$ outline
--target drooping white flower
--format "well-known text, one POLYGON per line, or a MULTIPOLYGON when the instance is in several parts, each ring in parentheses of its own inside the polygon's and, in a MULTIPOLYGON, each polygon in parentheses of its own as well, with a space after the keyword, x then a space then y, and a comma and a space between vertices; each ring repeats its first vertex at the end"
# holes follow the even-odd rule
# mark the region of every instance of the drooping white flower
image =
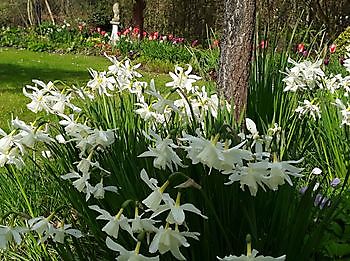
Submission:
POLYGON ((221 170, 224 159, 223 152, 224 145, 218 141, 219 137, 218 135, 210 140, 206 139, 197 132, 198 137, 197 137, 184 133, 182 138, 178 140, 189 142, 189 146, 183 147, 187 153, 187 157, 191 159, 193 164, 197 164, 200 162, 203 164, 207 165, 210 169, 213 168, 221 170))
POLYGON ((164 191, 169 184, 169 181, 167 181, 160 187, 157 186, 158 182, 157 180, 153 178, 149 179, 147 173, 143 168, 140 173, 141 178, 153 191, 149 196, 142 201, 142 203, 152 210, 155 211, 159 208, 161 202, 166 194, 164 191))
POLYGON ((260 256, 262 255, 257 256, 258 252, 257 250, 253 249, 251 255, 244 255, 238 256, 232 255, 222 258, 216 257, 221 261, 255 261, 253 260, 260 261, 283 261, 287 258, 286 257, 285 255, 275 258, 274 258, 270 256, 260 256))
POLYGON ((28 125, 24 122, 20 120, 16 117, 16 119, 12 120, 11 123, 13 127, 19 129, 20 131, 15 137, 17 141, 27 147, 32 148, 36 142, 40 142, 49 143, 53 141, 54 141, 49 135, 47 132, 42 130, 38 129, 32 125, 28 125))
POLYGON ((157 231, 150 245, 149 250, 150 253, 154 253, 158 251, 161 255, 169 251, 171 252, 173 256, 179 260, 187 260, 182 254, 179 249, 181 246, 188 247, 190 246, 185 236, 189 236, 198 240, 199 233, 189 232, 181 232, 176 229, 174 230, 170 227, 165 227, 161 226, 157 231))
POLYGON ((160 135, 156 134, 153 130, 149 130, 150 136, 145 133, 143 134, 150 140, 155 142, 154 147, 149 146, 148 148, 149 150, 139 155, 138 157, 153 157, 155 158, 153 163, 154 167, 161 169, 166 169, 167 166, 173 172, 173 164, 177 171, 178 167, 186 167, 182 163, 182 161, 176 153, 174 149, 178 148, 178 146, 174 144, 172 140, 168 138, 162 139, 160 135))
POLYGON ((27 108, 33 112, 36 113, 43 110, 47 112, 50 112, 50 101, 48 98, 50 91, 54 86, 55 85, 51 82, 50 81, 47 85, 41 81, 35 80, 32 81, 36 84, 35 85, 34 87, 29 85, 23 88, 23 93, 24 95, 32 100, 28 105, 27 103, 27 108), (27 89, 32 90, 32 93, 28 93, 27 89), (42 89, 38 89, 38 85, 42 87, 42 89))
POLYGON ((166 211, 170 210, 169 214, 166 220, 169 224, 173 224, 175 223, 179 225, 183 224, 185 220, 185 211, 188 211, 196 214, 199 215, 204 218, 207 219, 207 217, 201 213, 201 211, 192 204, 187 203, 180 205, 180 194, 179 192, 177 196, 176 203, 169 195, 165 195, 164 198, 165 205, 161 205, 152 215, 151 218, 153 218, 166 211))
POLYGON ((49 233, 52 238, 54 242, 63 243, 66 236, 67 235, 74 236, 72 237, 79 238, 83 236, 83 235, 80 230, 70 228, 73 226, 70 224, 60 224, 59 227, 55 228, 54 226, 50 226, 49 231, 49 233))
POLYGON ((27 228, 17 227, 11 227, 0 225, 0 249, 7 249, 9 243, 13 241, 14 241, 19 245, 22 241, 22 235, 28 231, 28 229, 27 228))
POLYGON ((107 72, 98 72, 92 69, 88 69, 93 79, 91 80, 87 83, 87 87, 91 88, 92 92, 98 92, 99 95, 104 95, 111 96, 110 91, 114 91, 116 82, 115 78, 111 76, 107 78, 107 72))
POLYGON ((38 233, 43 236, 49 232, 50 226, 52 226, 52 224, 50 224, 49 218, 46 218, 42 216, 38 216, 40 217, 36 217, 29 220, 28 221, 29 226, 32 231, 36 231, 38 233))
POLYGON ((257 162, 253 163, 248 163, 247 166, 239 166, 231 171, 226 173, 232 173, 229 177, 230 181, 225 183, 225 185, 229 185, 233 183, 234 182, 239 181, 240 183, 240 187, 244 192, 244 186, 248 186, 250 193, 252 196, 256 196, 256 194, 258 190, 258 186, 260 186, 265 190, 263 183, 263 182, 266 178, 268 175, 268 167, 267 162, 257 162))
POLYGON ((339 109, 340 107, 340 111, 342 118, 341 126, 342 125, 346 125, 350 126, 350 105, 348 104, 347 103, 347 108, 340 99, 336 99, 335 104, 339 109))
POLYGON ((114 186, 104 186, 102 177, 101 180, 101 181, 95 185, 94 189, 93 187, 93 193, 92 191, 93 196, 97 199, 103 199, 105 194, 105 191, 109 191, 111 192, 118 193, 118 188, 114 186))
POLYGON ((100 220, 104 220, 108 221, 104 227, 103 226, 102 231, 106 232, 109 235, 117 239, 118 237, 119 232, 119 228, 120 228, 126 231, 134 238, 133 235, 132 231, 127 218, 122 214, 123 210, 123 208, 121 208, 117 214, 117 215, 113 216, 108 212, 107 211, 102 209, 96 205, 91 205, 93 206, 89 206, 89 208, 98 212, 101 214, 96 219, 100 220))
POLYGON ((317 87, 322 88, 321 84, 319 84, 321 77, 324 77, 325 75, 321 68, 322 60, 319 60, 312 64, 310 61, 305 61, 298 63, 290 58, 288 58, 288 62, 294 65, 294 67, 290 69, 287 68, 287 76, 283 80, 286 84, 284 91, 288 91, 295 92, 299 90, 303 91, 308 89, 311 90, 317 87))
POLYGON ((148 257, 144 256, 141 254, 139 254, 139 244, 142 242, 138 242, 138 244, 135 250, 131 250, 131 251, 125 249, 124 247, 117 243, 112 240, 111 238, 107 237, 106 242, 107 247, 114 251, 119 252, 119 254, 117 258, 115 258, 119 261, 158 261, 159 257, 158 256, 152 257, 148 257))
POLYGON ((310 114, 314 120, 319 119, 321 118, 321 114, 320 109, 318 106, 307 100, 304 100, 303 102, 303 106, 298 106, 295 111, 295 112, 299 114, 299 118, 301 118, 301 116, 306 114, 310 114))
POLYGON ((188 93, 193 91, 194 90, 192 84, 196 82, 197 80, 201 79, 201 77, 191 74, 192 68, 189 64, 188 68, 185 72, 182 67, 176 66, 175 69, 175 73, 169 72, 169 74, 173 80, 174 81, 166 83, 166 86, 175 88, 179 88, 186 91, 188 93))
POLYGON ((296 161, 282 161, 280 162, 276 161, 268 164, 269 171, 269 175, 263 181, 270 189, 274 190, 278 190, 278 186, 282 185, 287 181, 289 185, 293 186, 292 180, 291 180, 290 176, 298 177, 302 177, 304 175, 300 174, 303 170, 303 168, 299 168, 292 165, 290 164, 295 164, 300 163, 303 159, 296 161))

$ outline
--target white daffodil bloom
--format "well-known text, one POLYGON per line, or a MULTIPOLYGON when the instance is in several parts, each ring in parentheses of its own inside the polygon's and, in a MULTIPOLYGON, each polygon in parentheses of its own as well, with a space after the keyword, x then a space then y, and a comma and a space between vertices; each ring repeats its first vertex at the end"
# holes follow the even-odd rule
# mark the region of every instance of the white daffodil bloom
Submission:
POLYGON ((109 74, 113 74, 117 76, 123 76, 126 78, 131 80, 132 79, 136 77, 139 78, 143 76, 135 70, 141 66, 141 64, 139 64, 132 66, 130 62, 130 60, 127 60, 123 63, 122 61, 118 61, 115 57, 111 57, 106 55, 105 56, 114 64, 108 67, 108 72, 109 74))
POLYGON ((343 89, 345 91, 344 95, 345 97, 349 97, 350 95, 350 75, 349 75, 342 78, 341 79, 339 85, 341 89, 343 89))
POLYGON ((169 251, 171 252, 173 256, 179 260, 187 260, 182 254, 179 249, 181 246, 188 247, 191 245, 187 241, 186 236, 191 237, 198 240, 199 233, 191 232, 181 232, 176 229, 174 230, 170 227, 165 227, 161 226, 156 233, 150 245, 149 250, 150 253, 154 253, 158 251, 161 255, 169 251))
POLYGON ((36 113, 43 110, 49 113, 50 111, 50 100, 48 99, 48 95, 47 95, 53 87, 55 85, 51 82, 50 81, 47 85, 40 81, 34 80, 33 81, 36 85, 38 85, 44 88, 40 89, 40 90, 36 87, 35 87, 27 85, 27 86, 23 88, 23 93, 24 95, 32 100, 28 105, 27 103, 27 108, 33 112, 36 113), (33 90, 31 94, 27 92, 27 89, 33 90))
POLYGON ((99 95, 105 95, 110 96, 112 95, 108 92, 110 91, 114 91, 116 82, 115 78, 111 76, 107 78, 107 72, 98 72, 92 69, 88 69, 93 79, 91 80, 87 83, 87 87, 91 88, 92 92, 98 92, 99 95))
POLYGON ((9 227, 1 225, 0 226, 0 249, 7 249, 9 243, 13 241, 14 241, 19 245, 22 241, 22 235, 27 232, 28 232, 28 229, 27 228, 15 227, 9 227))
POLYGON ((92 133, 88 136, 88 144, 89 144, 93 147, 98 146, 104 148, 108 147, 109 146, 114 143, 115 139, 115 135, 113 130, 105 130, 107 131, 102 130, 94 129, 92 133))
POLYGON ((185 220, 185 211, 189 211, 198 215, 206 219, 208 218, 202 214, 200 210, 196 208, 193 204, 185 203, 187 204, 180 205, 180 194, 179 192, 177 196, 176 203, 169 195, 165 195, 164 198, 165 205, 161 205, 152 215, 151 218, 153 218, 164 212, 168 210, 170 210, 170 212, 166 220, 169 224, 173 224, 175 223, 179 225, 183 224, 185 220))
POLYGON ((130 250, 132 251, 127 250, 122 246, 112 240, 111 238, 107 237, 106 242, 107 247, 114 251, 119 252, 119 254, 117 258, 115 258, 119 261, 159 261, 159 257, 158 256, 152 257, 148 257, 144 256, 141 254, 139 254, 140 242, 138 242, 138 243, 135 250, 130 250))
POLYGON ((35 231, 41 235, 48 234, 51 225, 53 224, 50 224, 49 219, 42 216, 38 216, 40 217, 36 217, 29 220, 28 221, 29 226, 32 231, 35 231))
POLYGON ((93 193, 92 191, 93 196, 97 199, 103 199, 105 194, 105 191, 109 191, 111 192, 118 193, 118 188, 114 186, 104 186, 102 177, 101 180, 101 181, 95 185, 94 189, 93 187, 93 193))
POLYGON ((139 114, 142 119, 146 121, 147 121, 154 118, 155 114, 152 110, 151 112, 151 106, 144 102, 138 102, 140 103, 135 103, 135 105, 141 107, 137 109, 136 108, 135 113, 139 114))
POLYGON ((324 77, 325 75, 321 68, 322 60, 316 61, 314 64, 309 61, 304 61, 300 63, 296 62, 290 58, 288 58, 288 62, 294 65, 294 67, 290 69, 287 68, 287 76, 283 80, 286 84, 284 91, 290 91, 295 92, 299 90, 307 90, 307 89, 311 90, 317 87, 321 88, 323 87, 319 84, 321 77, 324 77))
POLYGON ((209 98, 208 94, 205 89, 205 86, 203 86, 201 92, 197 92, 197 97, 196 97, 199 103, 199 106, 205 111, 209 111, 214 118, 217 118, 219 104, 219 100, 217 94, 211 95, 209 98))
POLYGON ((178 111, 178 108, 174 105, 174 101, 172 100, 170 100, 162 96, 159 91, 156 90, 154 80, 152 79, 150 83, 149 90, 146 90, 146 93, 158 99, 156 100, 158 101, 153 101, 151 105, 151 106, 156 112, 160 114, 164 114, 166 110, 170 108, 174 111, 178 111))
POLYGON ((147 198, 142 201, 143 204, 153 211, 156 211, 159 207, 161 202, 167 194, 163 192, 169 184, 169 181, 166 181, 160 188, 157 186, 158 182, 157 180, 153 178, 149 179, 147 173, 143 168, 140 173, 141 178, 153 191, 147 198))
POLYGON ((79 230, 70 228, 73 226, 70 224, 64 224, 63 227, 60 223, 60 225, 57 229, 53 226, 50 227, 49 232, 49 233, 52 238, 54 242, 62 243, 63 245, 66 235, 70 235, 75 237, 78 238, 82 237, 84 235, 79 230))
POLYGON ((346 125, 350 126, 350 105, 348 104, 347 103, 347 108, 340 99, 336 99, 335 104, 337 107, 341 109, 340 112, 342 116, 342 120, 341 125, 346 125))
POLYGON ((304 106, 298 106, 295 110, 296 113, 299 113, 299 117, 300 119, 302 115, 309 114, 312 116, 313 120, 319 119, 321 118, 321 114, 320 109, 317 105, 315 105, 311 102, 307 100, 304 100, 303 105, 304 106))
POLYGON ((244 192, 244 186, 248 186, 250 193, 252 196, 256 196, 256 194, 258 190, 258 186, 260 186, 265 190, 263 183, 264 181, 267 177, 269 172, 268 171, 268 166, 266 162, 258 162, 254 163, 250 163, 249 162, 247 166, 240 166, 233 170, 229 172, 223 172, 227 174, 232 173, 229 177, 229 182, 224 183, 225 185, 229 185, 233 183, 234 182, 239 181, 240 183, 240 187, 244 192))
MULTIPOLYGON (((249 118, 246 118, 245 121, 247 130, 251 133, 251 136, 254 140, 258 139, 259 137, 259 132, 257 130, 256 123, 255 125, 254 121, 249 118)), ((246 136, 249 137, 250 137, 250 136, 246 136)))
POLYGON ((187 166, 182 164, 182 161, 173 149, 179 148, 173 142, 173 140, 167 138, 163 139, 157 134, 153 131, 149 129, 150 135, 149 137, 144 131, 144 135, 150 140, 155 142, 154 147, 149 146, 148 148, 149 150, 139 155, 138 157, 153 157, 155 158, 153 162, 154 167, 165 170, 167 166, 173 173, 173 164, 176 170, 177 170, 179 166, 183 168, 187 166))
POLYGON ((263 181, 269 188, 276 191, 277 190, 279 185, 283 185, 286 180, 290 186, 293 186, 292 180, 291 180, 290 176, 299 177, 303 177, 303 175, 299 173, 301 173, 304 169, 302 168, 298 168, 290 164, 295 164, 299 163, 304 159, 302 159, 298 161, 286 161, 267 163, 269 170, 269 175, 263 181))
POLYGON ((141 233, 142 231, 149 232, 154 232, 158 229, 153 225, 157 222, 156 221, 151 219, 152 218, 142 218, 142 216, 140 216, 136 215, 134 219, 130 219, 129 221, 131 221, 131 226, 133 233, 141 233))
POLYGON ((250 161, 254 159, 253 157, 253 153, 250 151, 240 148, 247 142, 245 141, 244 141, 239 144, 231 148, 226 149, 226 148, 222 151, 224 157, 221 168, 224 171, 229 171, 233 169, 237 164, 241 166, 243 165, 243 160, 248 161, 250 161))
POLYGON ((350 58, 346 59, 345 58, 343 65, 349 73, 350 71, 350 58))
POLYGON ((284 255, 280 257, 274 258, 270 256, 260 256, 262 255, 257 256, 258 252, 257 250, 253 249, 252 253, 249 255, 234 256, 232 255, 222 258, 216 257, 221 261, 255 261, 253 260, 260 261, 284 261, 286 258, 286 256, 284 255))
POLYGON ((101 214, 96 219, 100 220, 104 220, 108 221, 106 225, 101 229, 109 235, 117 239, 118 237, 119 232, 119 228, 120 228, 126 231, 134 238, 133 235, 132 231, 127 218, 122 214, 123 210, 123 208, 122 207, 116 216, 109 215, 111 214, 107 212, 107 211, 100 208, 96 205, 91 205, 93 206, 89 206, 89 208, 98 212, 101 214))
POLYGON ((49 143, 54 141, 49 135, 46 131, 43 131, 39 129, 37 129, 32 125, 28 125, 23 122, 16 117, 16 119, 11 121, 11 123, 13 127, 21 130, 15 137, 18 142, 26 146, 26 147, 33 148, 36 142, 40 142, 49 143))
POLYGON ((179 89, 184 90, 188 93, 195 91, 192 85, 192 84, 201 79, 199 76, 191 74, 192 68, 189 64, 188 68, 185 72, 182 67, 176 66, 175 69, 175 73, 171 72, 169 72, 169 74, 173 80, 174 81, 166 83, 166 86, 176 88, 181 88, 179 89))
POLYGON ((80 174, 75 171, 72 171, 72 172, 65 174, 67 175, 62 175, 61 178, 65 180, 70 179, 77 179, 73 182, 73 186, 80 192, 83 192, 84 188, 85 190, 88 184, 88 180, 90 179, 90 174, 89 172, 85 173, 83 173, 82 177, 80 174))
POLYGON ((184 133, 182 138, 178 140, 190 142, 188 147, 183 147, 187 153, 187 158, 191 159, 193 164, 201 163, 207 165, 210 169, 214 168, 220 170, 223 164, 224 158, 223 154, 224 144, 218 142, 218 135, 211 140, 207 140, 198 133, 197 132, 198 137, 197 137, 184 133))

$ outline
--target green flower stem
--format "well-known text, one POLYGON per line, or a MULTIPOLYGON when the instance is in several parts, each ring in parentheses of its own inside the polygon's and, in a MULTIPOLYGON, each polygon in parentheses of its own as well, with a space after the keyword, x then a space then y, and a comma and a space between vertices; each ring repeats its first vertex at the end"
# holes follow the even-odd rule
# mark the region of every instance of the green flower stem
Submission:
POLYGON ((34 213, 25 191, 19 178, 19 177, 16 172, 13 168, 13 166, 11 166, 11 170, 8 172, 12 173, 15 178, 18 185, 21 193, 26 203, 29 213, 31 217, 34 217, 34 213))

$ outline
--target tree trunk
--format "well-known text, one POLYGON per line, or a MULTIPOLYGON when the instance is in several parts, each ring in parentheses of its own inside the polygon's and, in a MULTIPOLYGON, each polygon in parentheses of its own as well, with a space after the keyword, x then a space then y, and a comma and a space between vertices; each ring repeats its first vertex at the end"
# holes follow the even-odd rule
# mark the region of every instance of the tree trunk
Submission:
POLYGON ((219 92, 224 95, 226 99, 233 100, 235 107, 235 118, 238 120, 244 110, 247 103, 247 96, 249 80, 250 65, 252 54, 253 40, 253 36, 255 24, 255 18, 256 4, 255 0, 225 0, 224 13, 224 30, 223 39, 221 47, 220 67, 218 80, 219 92))

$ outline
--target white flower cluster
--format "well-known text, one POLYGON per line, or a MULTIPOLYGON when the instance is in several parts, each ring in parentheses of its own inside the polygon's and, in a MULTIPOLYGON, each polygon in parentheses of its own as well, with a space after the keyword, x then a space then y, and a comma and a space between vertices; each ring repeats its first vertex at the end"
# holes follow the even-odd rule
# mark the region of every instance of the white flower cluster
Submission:
POLYGON ((138 235, 137 239, 134 234, 139 235, 143 233, 149 235, 154 234, 153 238, 149 246, 149 253, 153 254, 157 252, 163 254, 170 251, 175 258, 179 260, 187 260, 180 251, 180 246, 189 247, 190 245, 187 240, 188 237, 198 240, 199 233, 195 232, 190 232, 186 230, 181 231, 179 227, 184 225, 186 216, 184 212, 191 212, 207 219, 194 205, 187 203, 181 205, 181 192, 177 193, 176 201, 172 199, 169 194, 164 192, 170 184, 169 180, 164 183, 161 187, 158 187, 158 181, 153 178, 150 179, 146 171, 143 169, 140 174, 142 179, 152 190, 151 194, 141 202, 148 208, 140 216, 138 205, 135 205, 135 217, 129 218, 123 215, 124 210, 127 205, 125 203, 115 216, 95 205, 89 207, 94 210, 100 213, 97 219, 108 221, 102 229, 109 236, 106 240, 107 246, 113 250, 119 252, 118 260, 130 260, 129 258, 133 257, 138 260, 158 260, 159 256, 153 257, 146 257, 139 254, 140 245, 142 240, 138 235), (134 251, 129 251, 115 242, 111 238, 118 239, 120 229, 124 230, 133 238, 137 241, 136 247, 134 251), (169 213, 165 220, 166 224, 155 227, 160 221, 153 219, 165 212, 169 213), (148 214, 148 218, 144 216, 148 214))
POLYGON ((175 145, 173 141, 167 138, 162 140, 159 135, 152 133, 153 136, 157 135, 157 139, 155 142, 155 147, 149 147, 149 150, 139 156, 146 157, 144 156, 154 157, 154 167, 164 169, 167 167, 172 171, 174 165, 176 169, 183 166, 182 161, 172 148, 178 148, 184 150, 187 154, 187 158, 191 160, 192 164, 202 163, 211 169, 213 168, 218 170, 224 174, 228 174, 229 181, 224 184, 228 185, 236 182, 240 182, 242 190, 247 186, 251 194, 255 197, 260 185, 265 191, 265 186, 272 190, 276 190, 287 181, 288 184, 293 185, 290 176, 298 177, 302 177, 302 168, 298 168, 292 165, 301 161, 279 161, 275 158, 271 163, 270 158, 270 152, 263 151, 263 142, 268 143, 272 137, 266 136, 261 139, 256 129, 255 123, 251 120, 247 118, 246 122, 251 134, 246 136, 253 138, 253 144, 255 148, 255 153, 252 152, 251 147, 247 147, 248 140, 244 140, 235 146, 230 147, 231 141, 219 142, 219 136, 213 137, 209 140, 202 136, 199 130, 197 130, 197 136, 192 136, 183 132, 183 137, 178 140, 189 145, 175 145))
POLYGON ((0 249, 7 249, 9 244, 13 241, 18 245, 21 244, 22 240, 24 236, 32 231, 38 232, 39 237, 38 243, 43 243, 50 238, 55 242, 61 243, 63 244, 66 236, 69 235, 78 238, 82 237, 83 235, 79 230, 71 228, 72 225, 61 222, 56 223, 50 222, 54 215, 50 215, 50 216, 46 218, 42 216, 37 217, 27 220, 26 227, 16 227, 0 225, 0 249))
POLYGON ((0 128, 0 136, 3 136, 0 139, 0 168, 7 164, 13 164, 20 169, 24 164, 22 157, 25 153, 27 149, 33 149, 35 144, 38 142, 50 143, 54 140, 48 135, 46 131, 41 128, 38 128, 33 125, 27 125, 22 121, 17 118, 11 121, 12 131, 8 134, 0 128))
POLYGON ((286 84, 284 91, 290 91, 294 92, 298 91, 311 90, 319 87, 320 85, 321 77, 324 77, 325 75, 321 68, 322 60, 312 63, 310 61, 306 61, 298 63, 290 58, 288 58, 288 62, 294 65, 294 67, 290 69, 287 68, 287 76, 283 80, 286 84))
MULTIPOLYGON (((320 119, 322 114, 320 108, 320 104, 326 95, 324 91, 328 91, 330 97, 332 97, 335 101, 333 104, 340 109, 340 114, 342 118, 341 125, 350 125, 350 107, 344 104, 349 104, 350 84, 350 75, 342 76, 341 74, 326 76, 320 67, 322 60, 317 61, 313 63, 306 61, 298 63, 289 58, 288 62, 295 66, 290 69, 287 69, 287 75, 283 80, 286 84, 284 91, 288 91, 295 92, 300 91, 299 94, 306 94, 308 98, 304 98, 302 102, 298 102, 302 104, 295 109, 295 112, 299 114, 299 118, 306 115, 310 115, 313 120, 320 119), (347 100, 347 102, 343 101, 347 100)), ((350 54, 349 58, 345 61, 344 65, 350 73, 350 54)))
POLYGON ((65 143, 70 142, 75 142, 76 146, 80 151, 79 155, 80 159, 76 164, 76 169, 65 175, 61 176, 64 180, 70 179, 74 179, 73 186, 80 192, 84 192, 86 195, 86 202, 90 199, 91 195, 98 199, 103 199, 104 197, 105 191, 109 191, 117 193, 118 189, 114 186, 103 186, 103 175, 107 175, 111 173, 101 167, 98 161, 92 161, 93 156, 112 144, 115 142, 115 136, 113 130, 102 131, 104 130, 94 129, 81 123, 74 121, 73 117, 70 117, 63 115, 64 119, 59 122, 64 128, 66 135, 72 139, 65 141, 62 136, 57 138, 61 142, 65 143), (94 185, 90 184, 91 173, 96 171, 100 173, 100 182, 94 185), (84 157, 85 153, 89 156, 84 157))

